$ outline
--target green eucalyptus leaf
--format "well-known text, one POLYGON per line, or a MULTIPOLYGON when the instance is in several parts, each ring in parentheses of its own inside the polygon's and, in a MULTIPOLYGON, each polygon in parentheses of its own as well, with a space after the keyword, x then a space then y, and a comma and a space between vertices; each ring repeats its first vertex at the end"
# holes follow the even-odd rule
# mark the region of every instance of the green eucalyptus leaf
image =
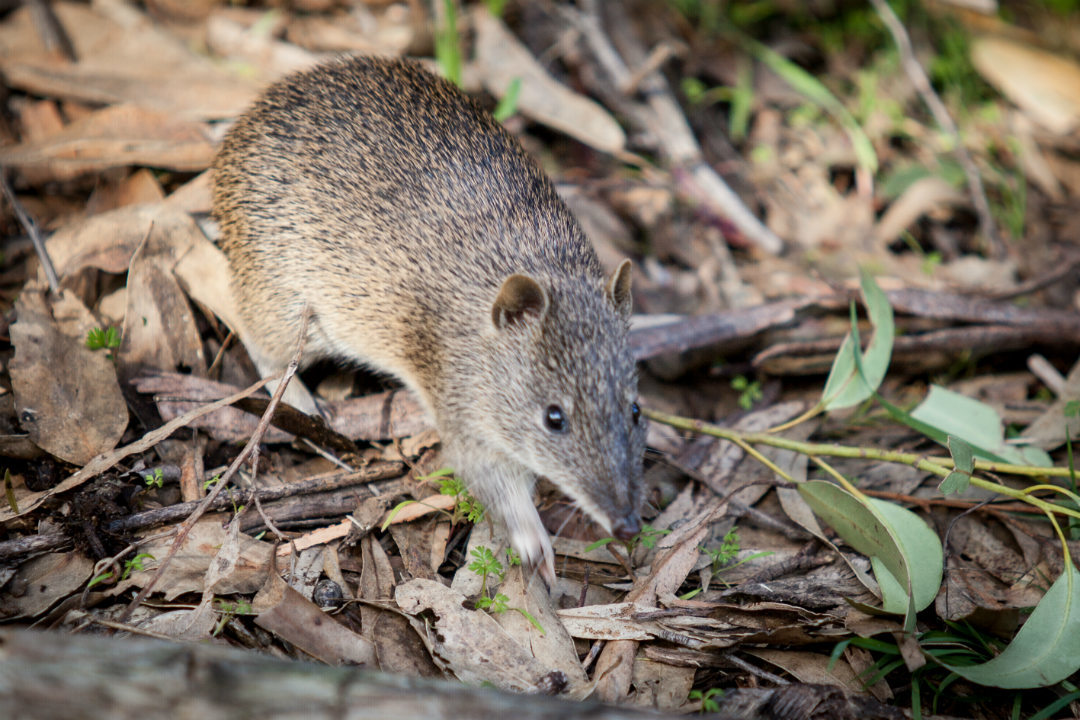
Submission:
POLYGON ((980 665, 961 667, 945 664, 946 668, 971 681, 982 685, 1011 689, 1043 687, 1055 684, 1080 670, 1080 574, 1069 560, 1063 572, 1051 586, 1013 640, 997 657, 980 665))
POLYGON ((799 484, 799 493, 817 514, 837 532, 851 547, 871 558, 882 596, 884 611, 905 615, 905 629, 914 629, 915 614, 933 602, 941 583, 943 560, 941 543, 935 532, 916 514, 892 503, 855 495, 836 485, 823 481, 811 481, 799 484))
POLYGON ((970 475, 962 472, 952 471, 946 477, 939 485, 938 489, 944 495, 958 494, 964 492, 970 486, 970 475))
POLYGON ((910 413, 910 417, 921 424, 935 428, 939 434, 929 435, 939 442, 949 442, 941 434, 953 437, 970 445, 976 457, 984 460, 1047 467, 1052 465, 1052 461, 1045 451, 1034 447, 1009 444, 1005 442, 1003 424, 998 412, 989 405, 939 386, 931 386, 930 391, 924 401, 910 413))
POLYGON ((853 406, 873 396, 886 374, 891 356, 895 332, 893 313, 886 296, 869 273, 861 272, 862 297, 874 332, 865 352, 860 355, 857 363, 855 354, 859 352, 856 320, 853 312, 852 322, 853 332, 846 336, 838 352, 826 383, 822 401, 825 410, 829 411, 853 406))

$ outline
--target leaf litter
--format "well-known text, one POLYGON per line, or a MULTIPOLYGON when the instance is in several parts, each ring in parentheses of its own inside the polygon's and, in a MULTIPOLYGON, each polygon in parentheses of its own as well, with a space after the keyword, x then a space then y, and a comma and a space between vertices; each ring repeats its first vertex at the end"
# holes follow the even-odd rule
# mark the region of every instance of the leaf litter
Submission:
MULTIPOLYGON (((645 406, 760 434, 820 403, 829 413, 776 436, 951 458, 953 483, 942 487, 919 461, 869 471, 866 458, 821 456, 755 445, 779 475, 727 439, 700 440, 653 422, 648 443, 666 454, 648 464, 650 526, 632 551, 600 539, 555 492, 542 488, 541 510, 555 536, 560 582, 551 595, 498 550, 507 544, 487 519, 472 526, 454 513, 464 500, 423 479, 438 468, 437 446, 415 398, 366 377, 351 397, 328 401, 331 430, 349 438, 350 450, 280 419, 265 432, 259 468, 193 529, 128 627, 188 641, 214 636, 239 644, 244 624, 265 630, 263 649, 510 689, 625 702, 681 714, 705 707, 707 690, 790 681, 839 687, 847 697, 911 705, 900 675, 880 674, 882 651, 922 678, 939 661, 974 684, 1016 689, 1055 684, 1080 669, 1077 635, 1073 525, 1056 532, 1022 503, 1031 484, 1009 475, 1007 499, 970 483, 991 462, 1060 468, 1069 464, 1079 426, 1080 258, 1074 241, 1080 181, 1073 134, 1080 120, 1067 87, 1076 65, 1032 36, 1003 40, 971 25, 970 82, 984 82, 978 114, 959 118, 1007 244, 1003 255, 981 238, 947 144, 897 72, 876 67, 852 76, 858 45, 820 57, 825 71, 815 79, 773 50, 695 24, 674 5, 644 9, 513 6, 501 19, 477 2, 460 16, 466 87, 494 107, 516 80, 522 84, 506 124, 543 163, 591 233, 606 266, 633 258, 638 309, 632 338, 645 406), (1012 639, 984 665, 937 654, 929 639, 948 620, 1012 639), (692 77, 719 90, 750 89, 749 139, 734 147, 724 136, 730 105, 696 99, 677 80, 692 77), (951 440, 943 450, 873 406, 879 396, 951 440), (847 312, 861 285, 874 333, 863 354, 847 312), (1004 404, 968 396, 962 383, 972 376, 997 380, 1004 404), (483 548, 497 553, 502 569, 478 575, 469 562, 483 548), (744 56, 754 72, 731 78, 716 54, 744 56), (837 642, 901 637, 890 649, 837 642), (885 292, 858 280, 860 268, 870 268, 885 292), (846 76, 861 89, 858 101, 839 90, 846 76), (385 528, 385 517, 401 500, 414 500, 385 528), (855 495, 834 483, 838 474, 860 489, 855 495)), ((12 625, 49 617, 67 629, 112 621, 108 606, 147 584, 171 550, 177 521, 178 489, 138 467, 198 467, 193 486, 205 495, 259 419, 234 405, 255 376, 233 333, 241 332, 208 210, 207 169, 224 126, 272 79, 338 50, 421 52, 425 11, 372 2, 347 17, 331 10, 275 15, 208 2, 181 19, 114 2, 58 3, 55 11, 75 50, 74 63, 45 51, 26 7, 0 19, 0 56, 15 122, 1 129, 0 159, 20 199, 49 237, 46 246, 63 284, 59 295, 49 293, 10 213, 3 276, 8 315, 6 434, 31 442, 38 459, 7 458, 0 608, 12 625), (91 350, 86 336, 111 328, 116 346, 91 350), (58 484, 39 486, 47 458, 59 468, 58 484)), ((791 17, 808 47, 824 41, 791 17)))

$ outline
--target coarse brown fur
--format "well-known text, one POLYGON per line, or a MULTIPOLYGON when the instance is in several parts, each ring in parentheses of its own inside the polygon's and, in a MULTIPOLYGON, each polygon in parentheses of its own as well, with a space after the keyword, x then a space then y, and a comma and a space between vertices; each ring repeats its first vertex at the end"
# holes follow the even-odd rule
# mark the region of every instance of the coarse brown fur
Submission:
MULTIPOLYGON (((466 95, 410 60, 355 58, 336 60, 273 85, 229 131, 214 166, 214 208, 233 275, 233 292, 245 325, 244 342, 264 376, 286 366, 306 307, 310 314, 305 362, 328 358, 355 362, 397 377, 419 396, 439 429, 446 458, 485 506, 508 525, 512 542, 525 561, 553 581, 552 547, 530 498, 536 475, 547 476, 605 528, 625 538, 637 530, 645 424, 636 411, 636 371, 627 346, 630 273, 628 262, 607 279, 589 243, 551 183, 510 134, 466 95), (553 406, 562 410, 566 428, 552 431, 548 414, 553 406)), ((291 393, 286 399, 314 411, 310 395, 291 393)))

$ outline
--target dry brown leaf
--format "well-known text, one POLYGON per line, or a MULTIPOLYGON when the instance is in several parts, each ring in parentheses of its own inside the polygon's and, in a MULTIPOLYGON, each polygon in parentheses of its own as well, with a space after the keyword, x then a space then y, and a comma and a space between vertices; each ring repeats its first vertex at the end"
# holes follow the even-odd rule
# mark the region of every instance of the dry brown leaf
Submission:
POLYGON ((73 99, 96 105, 132 103, 163 112, 170 118, 194 120, 220 119, 236 116, 253 101, 259 85, 254 81, 231 75, 208 59, 195 54, 180 38, 167 32, 128 5, 117 9, 113 3, 52 2, 52 7, 71 38, 79 61, 73 64, 59 59, 42 46, 27 5, 20 7, 0 25, 0 68, 8 84, 39 96, 73 99))
MULTIPOLYGON (((166 423, 207 403, 235 393, 236 387, 191 375, 174 373, 143 373, 132 378, 131 382, 138 393, 158 395, 155 400, 159 414, 166 423)), ((233 407, 224 407, 194 420, 189 426, 204 430, 213 438, 226 442, 242 442, 248 440, 256 428, 260 419, 253 415, 233 407)), ((268 443, 290 442, 291 435, 275 427, 269 427, 262 441, 268 443)))
POLYGON ((362 633, 376 647, 381 669, 397 674, 432 677, 441 675, 408 618, 398 613, 379 607, 375 603, 391 603, 395 584, 395 573, 389 559, 377 538, 368 534, 361 542, 363 565, 358 596, 370 601, 359 605, 362 633))
POLYGON ((1080 402, 1080 358, 1068 373, 1065 385, 1058 397, 1042 415, 1027 427, 1021 435, 1023 439, 1038 447, 1049 451, 1057 448, 1064 444, 1067 436, 1075 443, 1080 439, 1080 416, 1074 414, 1070 417, 1065 414, 1066 404, 1080 402))
POLYGON ((974 39, 971 44, 971 62, 983 77, 1028 114, 1034 120, 1051 132, 1064 136, 1080 125, 1080 65, 1070 59, 1007 38, 989 36, 974 39))
POLYGON ((192 215, 199 214, 209 214, 211 210, 211 183, 213 170, 211 169, 200 174, 175 190, 164 200, 165 204, 192 215))
POLYGON ((140 630, 170 637, 182 642, 197 642, 209 640, 219 620, 216 613, 202 611, 198 609, 183 609, 158 614, 143 622, 136 624, 140 630))
POLYGON ((126 308, 123 339, 119 353, 120 364, 129 372, 144 367, 176 372, 188 372, 200 377, 207 373, 202 342, 193 311, 170 267, 175 264, 174 253, 183 249, 170 247, 169 242, 185 242, 188 238, 182 235, 156 232, 156 224, 146 243, 134 254, 127 278, 126 308))
MULTIPOLYGON (((184 544, 171 559, 163 575, 155 585, 154 590, 163 594, 167 601, 187 592, 204 593, 208 579, 214 583, 212 590, 221 595, 256 592, 265 582, 267 565, 271 560, 272 545, 245 535, 239 535, 236 541, 235 556, 226 566, 219 567, 212 576, 207 572, 219 563, 214 562, 227 538, 220 516, 202 518, 191 530, 184 544)), ((142 587, 157 573, 157 563, 151 563, 146 569, 133 573, 109 592, 113 595, 121 594, 131 587, 142 587)), ((149 554, 159 561, 166 557, 176 539, 171 535, 151 540, 140 546, 139 552, 149 554)))
POLYGON ((930 176, 915 181, 893 202, 877 223, 874 229, 875 240, 882 250, 897 239, 922 216, 945 206, 959 205, 967 202, 967 197, 943 179, 936 176, 930 176))
POLYGON ((494 619, 519 645, 528 649, 536 660, 544 666, 561 670, 566 677, 568 685, 564 693, 568 698, 583 699, 591 693, 591 684, 582 666, 572 637, 563 626, 553 604, 553 597, 539 580, 524 571, 520 566, 509 567, 505 578, 496 591, 506 596, 508 608, 519 608, 529 613, 531 617, 543 630, 538 629, 522 612, 509 611, 494 615, 494 619))
POLYGON ((108 183, 98 186, 87 202, 86 213, 91 215, 131 205, 159 203, 164 199, 164 192, 154 173, 143 167, 116 183, 108 183))
MULTIPOLYGON (((627 601, 647 605, 656 605, 658 597, 673 594, 684 581, 696 562, 700 553, 699 547, 708 533, 712 519, 722 514, 726 504, 717 500, 659 542, 657 555, 653 561, 648 576, 636 580, 633 589, 627 597, 627 601)), ((596 663, 597 697, 605 702, 619 702, 627 697, 632 682, 634 661, 639 643, 629 640, 617 640, 609 643, 601 653, 596 663)))
POLYGON ((271 573, 266 585, 253 602, 259 614, 255 618, 256 624, 292 644, 326 664, 335 665, 347 663, 376 668, 378 659, 374 646, 366 639, 350 630, 286 584, 276 573, 271 573))
POLYGON ((128 206, 96 215, 65 226, 52 235, 45 245, 61 278, 73 275, 85 268, 95 268, 118 275, 127 271, 136 250, 153 230, 154 240, 161 252, 168 252, 174 262, 190 251, 191 245, 207 241, 189 215, 165 203, 128 206))
POLYGON ((651 709, 659 712, 674 713, 684 706, 694 683, 696 668, 691 666, 677 666, 641 657, 635 661, 632 681, 635 691, 631 704, 651 709))
POLYGON ((501 689, 516 692, 540 692, 551 686, 554 668, 547 667, 519 645, 486 612, 466 609, 463 595, 435 581, 415 579, 396 588, 395 600, 402 611, 411 616, 424 615, 427 620, 423 623, 415 623, 434 660, 446 671, 464 683, 475 685, 489 683, 501 689))
POLYGON ((98 323, 70 290, 51 300, 43 288, 30 282, 15 303, 18 319, 9 330, 15 353, 9 368, 19 421, 34 443, 56 457, 76 465, 83 465, 99 454, 115 448, 128 424, 128 410, 117 380, 116 369, 105 350, 90 350, 86 345, 87 334, 98 323))
POLYGON ((317 546, 326 544, 334 540, 345 537, 353 526, 351 521, 347 519, 338 523, 314 530, 292 540, 286 544, 281 544, 276 551, 278 557, 286 557, 292 554, 294 550, 301 551, 317 546))
POLYGON ((434 494, 423 499, 402 507, 393 517, 391 524, 406 523, 433 513, 452 510, 456 505, 458 499, 454 496, 439 494, 434 494))
POLYGON ((559 610, 558 615, 567 632, 573 637, 594 640, 625 640, 644 641, 652 639, 656 636, 656 627, 654 623, 635 620, 633 615, 656 609, 651 606, 641 605, 630 602, 622 602, 604 605, 593 605, 559 610))
POLYGON ((0 149, 0 163, 21 170, 31 170, 38 180, 66 180, 82 174, 131 165, 141 165, 183 171, 201 171, 208 167, 216 151, 203 124, 195 121, 176 118, 170 113, 129 104, 105 107, 43 139, 0 149))
POLYGON ((22 617, 36 617, 50 608, 58 601, 79 590, 90 579, 95 564, 79 551, 68 551, 59 553, 49 553, 32 559, 20 565, 14 578, 8 581, 7 587, 9 591, 4 593, 3 609, 5 621, 12 621, 22 617))
POLYGON ((514 79, 520 79, 521 85, 516 109, 527 117, 564 133, 590 146, 607 153, 618 153, 624 150, 626 139, 623 129, 602 106, 556 81, 536 60, 531 53, 509 30, 501 21, 490 14, 485 7, 477 6, 471 16, 476 33, 476 64, 486 88, 497 97, 503 97, 514 79))
POLYGON ((864 685, 844 658, 839 658, 835 662, 827 655, 803 651, 795 651, 766 648, 748 648, 744 651, 782 669, 804 683, 837 685, 843 687, 849 692, 858 694, 865 691, 864 685))

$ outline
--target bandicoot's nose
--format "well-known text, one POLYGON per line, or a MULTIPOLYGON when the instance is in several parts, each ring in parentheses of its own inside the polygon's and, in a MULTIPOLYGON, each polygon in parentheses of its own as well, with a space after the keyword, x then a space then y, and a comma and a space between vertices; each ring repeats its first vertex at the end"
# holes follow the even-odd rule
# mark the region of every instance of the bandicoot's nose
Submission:
POLYGON ((623 541, 630 541, 640 532, 641 528, 640 520, 637 513, 632 512, 624 516, 615 520, 613 524, 612 531, 616 538, 623 541))

